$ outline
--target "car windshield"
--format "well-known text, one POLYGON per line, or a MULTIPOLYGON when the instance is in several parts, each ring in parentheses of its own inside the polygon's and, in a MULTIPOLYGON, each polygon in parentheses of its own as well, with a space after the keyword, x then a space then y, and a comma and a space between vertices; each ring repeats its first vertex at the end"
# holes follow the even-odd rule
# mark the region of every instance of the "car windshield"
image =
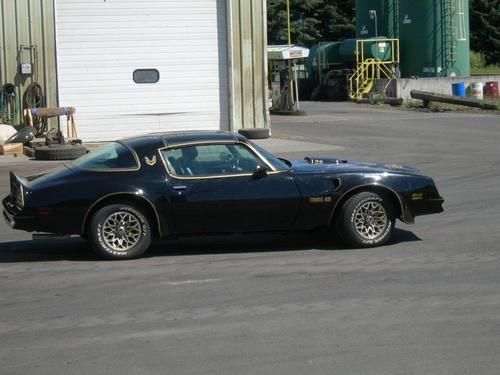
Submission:
POLYGON ((119 143, 113 142, 100 147, 93 151, 73 161, 72 164, 84 169, 96 170, 117 169, 133 169, 138 168, 138 163, 130 149, 119 143))
POLYGON ((290 162, 284 159, 282 159, 278 158, 260 146, 255 143, 251 141, 248 141, 256 150, 259 154, 265 158, 277 171, 282 171, 287 169, 290 168, 291 164, 290 162))

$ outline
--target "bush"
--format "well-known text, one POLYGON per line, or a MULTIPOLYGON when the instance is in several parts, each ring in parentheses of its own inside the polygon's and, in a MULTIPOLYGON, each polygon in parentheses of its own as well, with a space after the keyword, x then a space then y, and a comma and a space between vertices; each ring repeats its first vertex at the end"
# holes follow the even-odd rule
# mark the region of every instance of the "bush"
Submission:
POLYGON ((477 74, 475 75, 484 74, 500 74, 500 65, 488 65, 485 57, 483 53, 471 51, 470 59, 471 69, 472 74, 477 74))

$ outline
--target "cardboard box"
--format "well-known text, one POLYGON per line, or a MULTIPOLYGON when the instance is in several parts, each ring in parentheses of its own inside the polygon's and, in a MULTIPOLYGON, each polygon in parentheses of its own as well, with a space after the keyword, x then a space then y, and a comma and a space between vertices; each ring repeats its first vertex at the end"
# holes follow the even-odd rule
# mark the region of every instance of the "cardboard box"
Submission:
POLYGON ((23 144, 21 143, 7 143, 9 144, 0 145, 0 155, 23 155, 23 144))

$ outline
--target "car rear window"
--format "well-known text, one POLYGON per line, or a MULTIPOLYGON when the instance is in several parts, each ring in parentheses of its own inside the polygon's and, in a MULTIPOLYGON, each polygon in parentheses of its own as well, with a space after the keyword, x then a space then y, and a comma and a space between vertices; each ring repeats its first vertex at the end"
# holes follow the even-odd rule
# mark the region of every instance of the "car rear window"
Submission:
POLYGON ((113 142, 100 147, 81 157, 73 161, 73 164, 81 168, 92 170, 135 169, 139 167, 138 163, 131 150, 125 146, 117 142, 113 142))

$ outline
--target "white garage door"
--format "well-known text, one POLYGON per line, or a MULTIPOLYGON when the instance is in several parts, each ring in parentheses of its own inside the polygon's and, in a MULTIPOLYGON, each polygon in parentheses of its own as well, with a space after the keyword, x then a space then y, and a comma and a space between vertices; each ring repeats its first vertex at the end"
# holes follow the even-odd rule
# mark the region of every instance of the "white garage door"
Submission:
POLYGON ((228 129, 227 47, 225 0, 56 0, 56 21, 59 106, 75 106, 79 136, 85 141, 108 140, 152 132, 176 130, 207 129, 228 129))

